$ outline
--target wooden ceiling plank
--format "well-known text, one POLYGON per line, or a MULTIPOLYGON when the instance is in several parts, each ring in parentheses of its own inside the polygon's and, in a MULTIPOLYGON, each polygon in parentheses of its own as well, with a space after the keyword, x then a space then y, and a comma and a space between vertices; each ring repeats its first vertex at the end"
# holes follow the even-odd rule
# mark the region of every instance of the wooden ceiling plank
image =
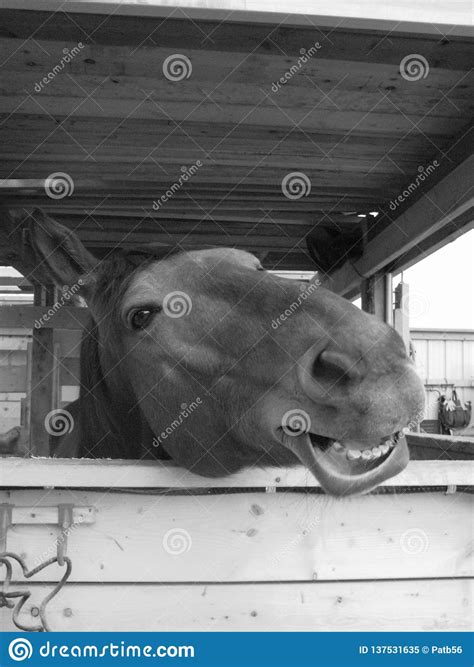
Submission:
MULTIPOLYGON (((322 131, 304 132, 296 129, 289 134, 282 129, 266 128, 249 125, 236 127, 225 123, 202 123, 187 121, 176 127, 167 120, 155 120, 152 124, 131 118, 119 123, 114 119, 96 116, 92 119, 75 116, 68 119, 57 114, 53 117, 35 114, 22 114, 19 109, 14 115, 0 114, 2 136, 7 143, 10 136, 12 140, 25 139, 25 132, 31 137, 31 142, 47 141, 58 142, 78 142, 86 146, 90 144, 95 147, 102 141, 111 145, 124 146, 153 146, 162 142, 165 147, 167 142, 173 140, 173 145, 190 145, 192 136, 203 148, 214 148, 218 141, 230 146, 240 146, 243 141, 267 151, 269 143, 272 147, 288 145, 303 150, 312 145, 331 148, 341 140, 341 134, 330 129, 322 131)), ((353 146, 360 150, 369 144, 382 150, 391 150, 395 144, 394 137, 382 130, 377 135, 364 133, 357 128, 343 140, 346 147, 353 146)), ((403 151, 408 152, 411 148, 414 152, 422 150, 430 142, 424 137, 411 134, 399 141, 403 151)))
MULTIPOLYGON (((389 115, 390 122, 385 113, 336 110, 330 112, 315 107, 310 113, 305 109, 296 108, 289 114, 273 105, 268 107, 258 106, 254 104, 230 105, 226 108, 218 107, 212 102, 203 102, 198 105, 193 102, 178 102, 162 103, 157 100, 147 99, 143 96, 141 104, 135 99, 108 100, 100 99, 101 115, 119 119, 128 116, 150 121, 158 119, 171 120, 178 123, 187 120, 212 123, 218 122, 291 129, 297 126, 306 131, 330 130, 350 133, 355 126, 368 134, 374 134, 389 127, 393 136, 404 136, 412 130, 415 134, 423 132, 431 136, 453 136, 455 128, 449 118, 430 115, 413 114, 408 116, 398 113, 389 115)), ((97 114, 97 101, 92 98, 59 96, 44 94, 41 98, 41 108, 44 114, 50 115, 58 114, 67 116, 76 114, 80 108, 80 116, 94 118, 97 114)), ((2 110, 9 115, 21 108, 24 113, 38 113, 38 104, 33 97, 25 97, 24 92, 2 98, 2 110)))
MULTIPOLYGON (((118 77, 111 75, 109 60, 101 73, 83 74, 83 65, 78 73, 69 72, 69 76, 57 76, 54 84, 35 92, 42 75, 55 62, 52 55, 47 63, 32 66, 24 65, 22 69, 15 69, 5 66, 2 75, 2 94, 13 98, 20 90, 31 94, 35 103, 41 104, 46 97, 56 98, 61 97, 80 100, 90 93, 97 112, 105 100, 114 101, 120 105, 126 100, 140 102, 148 95, 166 110, 176 103, 199 105, 203 100, 203 90, 210 94, 209 104, 226 111, 233 105, 241 106, 258 104, 262 108, 274 108, 276 104, 291 116, 295 109, 308 112, 317 105, 319 110, 334 111, 340 109, 364 113, 376 108, 378 113, 393 115, 402 113, 408 116, 422 116, 431 111, 437 116, 452 116, 452 103, 456 104, 460 116, 469 117, 473 110, 472 96, 466 94, 472 90, 473 77, 463 77, 464 84, 471 84, 462 90, 464 97, 453 91, 453 75, 444 77, 438 89, 434 89, 434 81, 429 81, 429 92, 425 88, 425 83, 420 83, 420 94, 412 95, 398 82, 400 78, 398 72, 384 80, 378 89, 369 91, 363 86, 350 90, 344 90, 343 83, 333 90, 321 88, 321 75, 319 71, 313 82, 306 71, 290 85, 286 86, 273 95, 271 90, 272 79, 259 83, 252 81, 230 83, 223 78, 211 82, 203 79, 202 75, 210 70, 215 72, 211 65, 203 66, 203 73, 195 66, 191 80, 178 87, 163 77, 125 76, 118 77), (449 98, 443 97, 449 90, 449 98)), ((455 83, 462 79, 464 72, 459 71, 455 83)), ((437 69, 437 78, 442 79, 442 73, 437 69)), ((279 66, 285 71, 286 63, 279 66)))

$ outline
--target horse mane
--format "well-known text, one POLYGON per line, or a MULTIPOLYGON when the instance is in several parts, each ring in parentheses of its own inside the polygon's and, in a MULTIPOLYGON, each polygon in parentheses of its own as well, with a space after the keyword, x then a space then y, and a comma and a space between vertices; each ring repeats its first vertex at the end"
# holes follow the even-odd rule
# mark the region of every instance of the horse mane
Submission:
POLYGON ((100 351, 101 347, 118 348, 115 334, 120 302, 134 274, 141 269, 153 262, 176 253, 176 249, 163 254, 163 248, 156 249, 152 246, 140 246, 125 250, 119 250, 100 262, 94 273, 95 286, 93 299, 99 312, 107 314, 103 321, 102 331, 104 340, 100 338, 98 325, 91 319, 82 336, 80 359, 80 398, 81 410, 80 425, 81 439, 78 456, 82 457, 139 459, 150 455, 154 458, 169 458, 162 448, 152 448, 153 435, 137 403, 131 386, 124 378, 122 383, 124 398, 118 401, 112 397, 104 376, 100 351))

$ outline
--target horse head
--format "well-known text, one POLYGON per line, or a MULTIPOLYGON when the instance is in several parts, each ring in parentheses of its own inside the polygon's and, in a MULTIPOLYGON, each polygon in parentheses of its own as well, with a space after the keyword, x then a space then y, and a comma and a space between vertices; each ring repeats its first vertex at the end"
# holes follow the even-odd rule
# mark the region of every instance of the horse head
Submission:
MULTIPOLYGON (((131 440, 140 440, 140 451, 134 451, 134 456, 155 455, 164 450, 175 462, 198 474, 211 477, 230 474, 249 466, 287 466, 301 462, 312 472, 326 491, 337 496, 367 491, 403 470, 409 459, 407 443, 401 431, 419 414, 424 404, 423 386, 406 354, 404 343, 394 329, 314 282, 304 284, 268 273, 254 255, 236 249, 216 248, 173 253, 161 258, 153 247, 119 250, 98 261, 75 234, 40 211, 34 211, 29 238, 37 262, 58 285, 79 285, 93 320, 83 351, 89 368, 80 379, 89 396, 95 394, 95 408, 87 414, 87 423, 108 420, 122 456, 131 440)), ((114 456, 98 423, 96 432, 83 440, 91 456, 114 456)))

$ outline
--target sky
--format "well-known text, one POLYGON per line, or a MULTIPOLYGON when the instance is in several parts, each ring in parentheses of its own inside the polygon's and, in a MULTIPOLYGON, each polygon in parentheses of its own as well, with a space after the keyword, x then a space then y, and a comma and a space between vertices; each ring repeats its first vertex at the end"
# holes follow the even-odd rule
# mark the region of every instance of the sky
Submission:
MULTIPOLYGON (((474 329, 474 231, 473 229, 418 263, 403 273, 403 281, 409 285, 409 298, 410 328, 474 329)), ((400 275, 394 277, 394 287, 400 280, 400 275)))

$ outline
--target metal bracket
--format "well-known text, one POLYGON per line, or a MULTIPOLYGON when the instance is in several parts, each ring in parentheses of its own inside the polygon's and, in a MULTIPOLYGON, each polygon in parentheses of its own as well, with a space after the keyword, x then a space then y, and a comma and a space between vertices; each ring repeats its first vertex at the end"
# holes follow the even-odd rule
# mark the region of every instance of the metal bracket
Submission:
POLYGON ((95 509, 91 507, 75 507, 71 504, 61 504, 55 507, 18 507, 4 502, 0 507, 0 566, 5 566, 6 570, 5 578, 0 584, 0 608, 5 607, 13 610, 12 615, 13 623, 22 631, 48 631, 49 627, 46 618, 46 607, 48 603, 61 589, 69 577, 72 567, 71 561, 66 555, 69 534, 75 525, 95 523, 95 509), (56 541, 57 555, 41 563, 30 571, 24 560, 20 555, 7 551, 7 542, 8 530, 11 526, 24 524, 59 525, 60 531, 56 541), (9 590, 13 577, 13 565, 15 561, 20 567, 24 578, 29 579, 50 565, 55 564, 65 568, 63 576, 39 606, 39 614, 40 623, 30 627, 24 625, 19 618, 20 613, 25 603, 31 596, 31 591, 27 589, 16 590, 9 590), (13 601, 18 598, 17 604, 13 601))
POLYGON ((12 522, 12 512, 13 506, 3 502, 0 506, 0 553, 5 552, 6 550, 7 535, 8 529, 12 522))
POLYGON ((14 525, 59 525, 60 531, 57 540, 58 563, 62 564, 67 551, 68 537, 73 527, 79 524, 91 524, 95 522, 95 507, 76 507, 72 504, 65 503, 52 507, 45 507, 41 506, 31 507, 16 506, 11 504, 3 503, 0 507, 0 553, 7 551, 7 539, 8 529, 14 525))
POLYGON ((57 547, 57 553, 58 565, 63 566, 64 564, 64 560, 67 550, 67 543, 70 530, 74 523, 73 514, 73 504, 62 504, 58 506, 58 521, 60 528, 60 535, 58 536, 57 547))

